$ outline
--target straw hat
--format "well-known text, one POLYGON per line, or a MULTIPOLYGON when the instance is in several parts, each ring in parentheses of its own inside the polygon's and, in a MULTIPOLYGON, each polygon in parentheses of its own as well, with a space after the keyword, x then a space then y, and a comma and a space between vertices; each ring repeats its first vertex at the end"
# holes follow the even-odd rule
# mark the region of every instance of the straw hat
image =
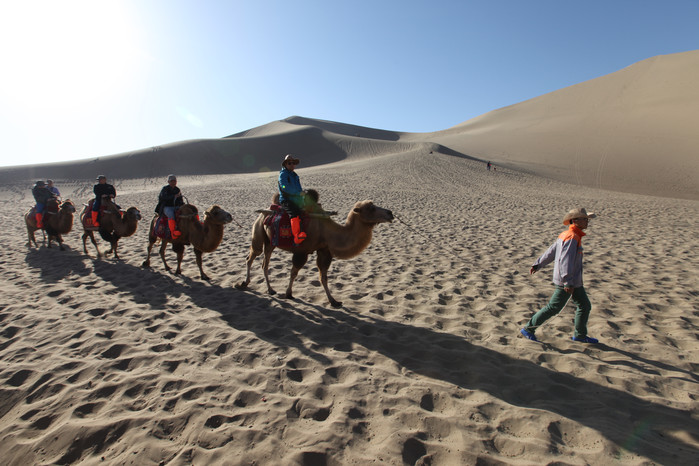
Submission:
POLYGON ((35 185, 39 187, 43 187, 47 185, 46 184, 43 180, 38 180, 40 181, 37 181, 35 185))
POLYGON ((283 168, 286 164, 288 162, 292 162, 296 164, 299 164, 300 160, 295 158, 290 154, 287 154, 284 159, 282 163, 283 168))
POLYGON ((106 179, 106 176, 104 175, 99 175, 96 179, 98 182, 101 179, 106 179))
POLYGON ((176 182, 177 178, 174 174, 170 174, 169 176, 168 174, 167 180, 168 182, 174 180, 175 180, 176 182))
POLYGON ((565 216, 563 220, 563 225, 569 225, 572 220, 580 218, 595 218, 596 214, 592 212, 588 213, 585 208, 576 208, 569 211, 565 216))

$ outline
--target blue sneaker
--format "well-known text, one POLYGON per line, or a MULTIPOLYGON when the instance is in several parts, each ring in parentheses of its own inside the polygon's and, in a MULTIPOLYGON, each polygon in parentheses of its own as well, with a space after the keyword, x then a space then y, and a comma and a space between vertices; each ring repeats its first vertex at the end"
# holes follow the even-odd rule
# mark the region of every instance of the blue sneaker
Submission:
POLYGON ((586 343, 590 343, 594 344, 599 343, 599 340, 588 336, 582 337, 573 336, 571 339, 574 341, 586 343))
POLYGON ((521 334, 526 338, 533 341, 538 342, 538 340, 535 335, 534 333, 528 331, 524 328, 523 327, 520 331, 521 334))

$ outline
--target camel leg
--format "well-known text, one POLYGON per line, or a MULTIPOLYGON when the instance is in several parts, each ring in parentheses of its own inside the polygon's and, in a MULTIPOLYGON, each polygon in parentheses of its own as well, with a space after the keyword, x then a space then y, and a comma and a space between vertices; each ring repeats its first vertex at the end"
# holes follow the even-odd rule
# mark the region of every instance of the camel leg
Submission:
MULTIPOLYGON (((163 240, 161 244, 161 246, 159 250, 159 254, 165 267, 166 271, 170 271, 171 270, 169 266, 167 264, 165 257, 165 251, 168 243, 167 242, 163 240)), ((174 244, 173 247, 174 249, 174 244)))
POLYGON ((177 254, 177 267, 175 273, 175 275, 180 275, 181 273, 181 265, 183 258, 185 248, 184 244, 179 244, 173 243, 173 249, 177 254))
POLYGON ((112 243, 111 242, 111 246, 110 250, 108 250, 106 254, 110 254, 113 253, 115 259, 119 259, 117 251, 118 244, 118 240, 117 240, 112 243))
POLYGON ((150 258, 152 249, 157 240, 157 238, 150 236, 149 239, 149 243, 147 247, 147 256, 141 266, 144 268, 149 268, 150 266, 150 258))
POLYGON ((202 256, 203 252, 202 251, 195 248, 194 250, 196 258, 196 262, 198 267, 200 271, 200 275, 201 279, 209 281, 211 279, 204 273, 203 269, 202 260, 202 256))
POLYGON ((62 251, 66 250, 65 249, 63 242, 62 236, 60 234, 56 236, 56 241, 57 241, 59 245, 59 249, 62 251))
POLYGON ((117 251, 119 238, 117 238, 112 242, 110 243, 111 247, 105 254, 108 255, 112 253, 114 253, 114 257, 115 259, 119 259, 119 257, 117 251))
POLYGON ((293 265, 290 274, 290 279, 288 287, 286 291, 286 298, 294 300, 292 290, 293 283, 298 274, 300 270, 305 264, 308 258, 308 254, 298 252, 293 254, 292 259, 292 263, 293 265))
POLYGON ((272 252, 275 248, 268 242, 266 242, 263 248, 264 254, 262 267, 269 294, 272 295, 276 294, 276 292, 271 286, 269 278, 269 265, 271 257, 272 252))
POLYGON ((236 287, 242 289, 246 288, 249 284, 251 280, 251 268, 253 263, 257 256, 261 254, 261 250, 255 248, 255 242, 251 245, 249 253, 246 259, 246 276, 245 280, 238 284, 236 287))
POLYGON ((37 230, 30 228, 28 225, 27 229, 28 235, 28 242, 26 246, 31 247, 33 241, 34 246, 38 249, 38 245, 35 238, 35 231, 37 230))
POLYGON ((317 259, 316 261, 319 271, 320 280, 322 285, 331 304, 331 306, 337 308, 342 307, 342 303, 334 299, 331 294, 328 285, 327 273, 330 265, 332 261, 332 256, 330 252, 326 249, 321 249, 317 251, 317 259))
POLYGON ((263 241, 255 239, 254 234, 253 237, 249 253, 246 259, 246 279, 240 283, 236 285, 236 288, 243 289, 247 287, 251 280, 251 269, 254 261, 260 254, 265 253, 262 266, 266 281, 269 294, 275 294, 275 291, 270 287, 267 270, 269 262, 269 258, 274 247, 272 247, 267 238, 263 241))
POLYGON ((97 252, 97 258, 101 258, 101 253, 95 240, 94 233, 88 230, 84 232, 82 236, 83 246, 85 254, 89 256, 86 245, 87 238, 89 237, 97 252))

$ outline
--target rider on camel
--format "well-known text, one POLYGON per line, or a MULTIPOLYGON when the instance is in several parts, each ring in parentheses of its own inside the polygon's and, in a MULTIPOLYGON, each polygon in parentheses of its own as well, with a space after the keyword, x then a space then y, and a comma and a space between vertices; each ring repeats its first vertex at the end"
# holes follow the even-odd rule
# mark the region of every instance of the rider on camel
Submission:
POLYGON ((60 201, 61 195, 59 189, 54 185, 54 181, 50 179, 46 180, 47 185, 47 189, 53 193, 56 198, 60 201))
POLYGON ((294 170, 299 163, 299 159, 294 158, 291 154, 287 154, 282 163, 282 168, 279 174, 278 182, 280 203, 288 214, 290 219, 292 232, 294 237, 294 243, 297 245, 301 244, 306 238, 306 233, 302 231, 300 215, 304 206, 305 193, 301 186, 298 174, 294 170))
POLYGON ((43 214, 47 203, 50 199, 55 198, 54 194, 46 187, 46 183, 42 180, 38 180, 32 190, 33 196, 36 202, 35 211, 35 217, 38 229, 43 228, 43 214))
POLYGON ((105 175, 99 175, 97 178, 98 184, 94 185, 93 191, 95 195, 95 199, 93 203, 91 215, 92 219, 92 223, 94 227, 99 227, 98 218, 101 204, 102 196, 107 195, 114 199, 116 196, 116 191, 113 185, 107 183, 107 179, 105 175))
POLYGON ((162 216, 163 215, 167 217, 168 221, 168 225, 172 238, 175 239, 181 236, 181 232, 177 230, 176 223, 176 210, 184 204, 181 191, 177 185, 177 179, 174 174, 170 174, 167 179, 168 183, 167 185, 163 187, 159 195, 158 202, 155 212, 162 216))

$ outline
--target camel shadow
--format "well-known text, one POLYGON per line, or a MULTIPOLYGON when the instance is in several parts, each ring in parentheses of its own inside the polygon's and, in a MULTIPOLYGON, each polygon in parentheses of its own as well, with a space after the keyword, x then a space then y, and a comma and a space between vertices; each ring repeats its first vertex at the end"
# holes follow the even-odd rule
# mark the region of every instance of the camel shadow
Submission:
MULTIPOLYGON (((356 345, 375 351, 394 361, 407 371, 442 381, 467 390, 483 391, 506 403, 525 408, 543 410, 593 429, 618 446, 661 464, 677 464, 690 463, 699 455, 697 425, 692 413, 639 398, 628 392, 600 385, 570 374, 554 371, 526 360, 518 359, 470 342, 461 337, 403 323, 384 320, 377 315, 356 315, 346 308, 335 310, 297 300, 286 300, 248 290, 242 291, 182 276, 185 285, 165 275, 123 263, 106 263, 96 266, 96 273, 116 286, 133 294, 135 301, 148 303, 155 307, 162 306, 173 293, 185 293, 196 306, 217 312, 230 327, 240 331, 248 331, 277 347, 294 348, 324 365, 333 363, 318 350, 331 349, 350 354, 356 345), (667 432, 688 432, 689 439, 667 435, 667 432), (143 288, 134 287, 135 282, 148 284, 143 288)), ((641 358, 634 354, 603 345, 602 351, 616 351, 625 356, 674 371, 671 366, 641 358)))
POLYGON ((240 322, 236 329, 255 331, 259 337, 279 346, 295 348, 322 364, 330 364, 330 359, 307 348, 301 339, 294 334, 286 331, 285 322, 287 315, 293 315, 295 305, 294 301, 270 297, 266 299, 251 292, 243 293, 231 288, 224 288, 218 285, 181 275, 176 279, 172 273, 156 271, 152 269, 139 267, 120 261, 95 261, 93 272, 103 280, 112 284, 121 291, 129 293, 136 303, 149 305, 155 309, 161 309, 167 305, 169 299, 178 297, 186 293, 190 299, 202 308, 213 310, 221 314, 232 311, 226 307, 226 303, 235 303, 233 308, 239 316, 248 316, 255 325, 260 314, 259 305, 264 304, 263 312, 269 328, 261 329, 256 325, 243 326, 240 322), (283 312, 270 306, 270 302, 278 304, 283 312), (231 296, 236 299, 231 301, 231 296))
POLYGON ((55 283, 72 275, 76 275, 83 277, 90 275, 91 271, 83 262, 84 256, 64 243, 65 249, 63 252, 56 246, 49 248, 41 246, 37 249, 32 248, 27 253, 25 259, 26 263, 29 267, 40 270, 40 279, 45 282, 50 283, 55 283))
POLYGON ((181 296, 184 292, 181 285, 169 275, 160 273, 150 269, 146 269, 129 264, 120 260, 95 260, 93 266, 93 272, 103 280, 112 284, 118 289, 129 293, 134 301, 139 304, 146 304, 158 309, 163 308, 167 303, 169 298, 181 296))

